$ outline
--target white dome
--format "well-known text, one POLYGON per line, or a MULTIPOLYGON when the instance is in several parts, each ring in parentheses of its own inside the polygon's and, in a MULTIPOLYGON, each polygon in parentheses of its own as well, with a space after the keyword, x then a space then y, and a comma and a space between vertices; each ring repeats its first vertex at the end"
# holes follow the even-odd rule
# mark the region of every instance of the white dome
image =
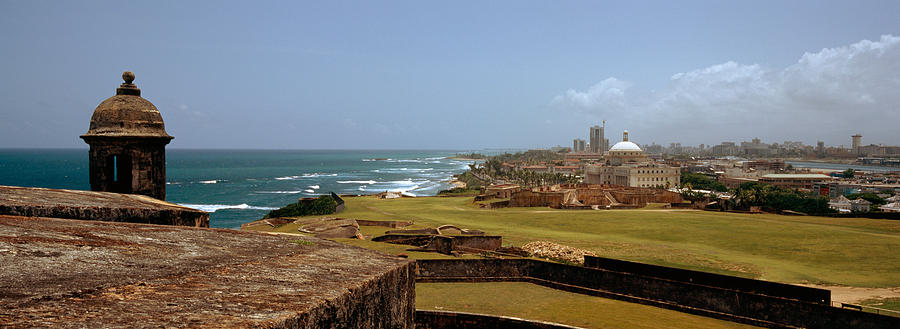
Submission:
POLYGON ((609 151, 642 151, 638 145, 632 142, 628 141, 621 141, 612 146, 609 151))

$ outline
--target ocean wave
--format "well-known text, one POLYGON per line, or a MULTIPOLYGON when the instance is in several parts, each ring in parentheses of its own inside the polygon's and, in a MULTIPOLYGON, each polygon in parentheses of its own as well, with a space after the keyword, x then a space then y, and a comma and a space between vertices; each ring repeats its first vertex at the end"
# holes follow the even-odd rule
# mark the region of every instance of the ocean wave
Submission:
POLYGON ((388 191, 393 192, 399 192, 403 194, 410 193, 408 192, 419 188, 419 185, 413 185, 411 186, 397 187, 388 189, 388 191))
POLYGON ((315 173, 306 173, 302 175, 303 178, 307 178, 324 177, 333 177, 338 175, 337 173, 333 174, 315 173))
POLYGON ((251 206, 245 203, 237 205, 206 204, 179 204, 186 207, 192 208, 211 213, 224 209, 231 209, 254 210, 274 210, 278 208, 268 207, 251 206))
POLYGON ((304 192, 309 193, 315 193, 315 191, 311 189, 306 189, 308 190, 304 190, 304 192))
POLYGON ((221 180, 202 180, 197 183, 204 184, 215 184, 221 180))
POLYGON ((359 187, 358 190, 361 191, 366 191, 366 185, 363 185, 359 187))
POLYGON ((309 185, 308 187, 312 189, 318 189, 321 187, 318 185, 309 185))
POLYGON ((377 182, 373 180, 368 180, 364 181, 336 181, 337 183, 344 184, 366 184, 370 185, 372 184, 376 184, 377 182))
POLYGON ((258 191, 254 193, 276 194, 297 194, 303 192, 298 190, 299 191, 258 191))
POLYGON ((427 157, 429 158, 424 158, 424 160, 438 160, 445 159, 448 157, 427 157))
POLYGON ((274 179, 279 180, 293 180, 298 179, 301 177, 299 176, 286 176, 282 177, 277 177, 274 179))
POLYGON ((413 179, 409 178, 405 180, 390 181, 385 183, 388 183, 386 184, 399 185, 406 186, 423 184, 431 181, 426 179, 424 180, 418 180, 414 181, 413 179))

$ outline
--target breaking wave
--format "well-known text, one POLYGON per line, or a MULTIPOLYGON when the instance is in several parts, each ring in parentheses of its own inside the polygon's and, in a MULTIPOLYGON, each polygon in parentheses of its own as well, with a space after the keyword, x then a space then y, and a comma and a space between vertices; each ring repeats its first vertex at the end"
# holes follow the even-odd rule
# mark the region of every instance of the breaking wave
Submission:
POLYGON ((337 183, 344 184, 366 184, 370 185, 372 184, 376 184, 377 182, 373 180, 368 180, 364 181, 336 181, 337 183))
POLYGON ((245 203, 244 204, 234 205, 207 204, 179 204, 186 207, 192 208, 211 213, 224 209, 231 209, 254 210, 274 210, 278 208, 268 207, 251 206, 245 203))
POLYGON ((333 177, 339 175, 335 173, 334 174, 314 173, 306 173, 301 176, 305 178, 324 177, 333 177))

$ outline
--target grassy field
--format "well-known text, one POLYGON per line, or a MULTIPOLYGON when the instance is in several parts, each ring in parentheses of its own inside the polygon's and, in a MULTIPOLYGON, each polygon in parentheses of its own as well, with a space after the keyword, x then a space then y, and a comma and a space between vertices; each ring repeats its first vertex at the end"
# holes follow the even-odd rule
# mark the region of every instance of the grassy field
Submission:
MULTIPOLYGON (((885 299, 874 299, 866 300, 860 303, 860 305, 875 307, 882 309, 897 311, 900 311, 900 298, 889 298, 885 299)), ((892 315, 897 316, 897 314, 895 313, 892 315)), ((866 310, 871 312, 873 310, 866 310)))
MULTIPOLYGON (((593 251, 600 256, 789 283, 806 283, 868 287, 900 287, 900 221, 855 218, 851 219, 760 214, 740 214, 684 210, 650 209, 600 211, 533 208, 480 209, 473 205, 471 197, 442 197, 408 198, 383 200, 372 197, 345 197, 347 209, 338 216, 378 220, 411 220, 419 226, 436 227, 447 223, 482 230, 491 235, 503 235, 504 245, 521 245, 531 241, 546 240, 593 251)), ((406 247, 358 240, 344 240, 349 243, 394 254, 405 253, 414 258, 425 257, 429 258, 442 257, 436 254, 407 252, 406 247)), ((386 228, 364 228, 364 234, 375 235, 384 232, 386 228)), ((296 233, 296 225, 288 224, 276 230, 296 233)))
MULTIPOLYGON (((593 251, 600 256, 790 283, 807 283, 862 287, 900 287, 900 227, 900 221, 727 213, 664 209, 658 205, 638 210, 559 210, 544 208, 481 209, 472 203, 472 197, 437 197, 392 199, 386 200, 369 197, 346 197, 347 210, 334 216, 360 219, 413 221, 416 227, 435 227, 446 224, 482 230, 492 235, 503 235, 504 245, 520 246, 530 241, 545 240, 593 251)), ((648 306, 565 292, 527 283, 421 283, 416 285, 417 308, 506 315, 593 328, 656 328, 661 327, 716 328, 738 327, 738 324, 648 306)), ((448 258, 453 257, 434 253, 408 251, 408 246, 353 239, 335 239, 342 242, 391 254, 404 254, 411 258, 448 258)), ((866 301, 868 305, 893 309, 897 300, 880 298, 866 301)), ((382 235, 388 228, 363 226, 360 231, 368 237, 382 235)), ((288 224, 273 230, 283 232, 297 233, 298 224, 288 224)))
POLYGON ((506 283, 416 283, 416 308, 423 309, 469 312, 487 314, 499 314, 527 319, 547 321, 588 328, 664 328, 668 327, 687 328, 752 328, 750 326, 649 306, 566 292, 528 283, 510 282, 506 283))

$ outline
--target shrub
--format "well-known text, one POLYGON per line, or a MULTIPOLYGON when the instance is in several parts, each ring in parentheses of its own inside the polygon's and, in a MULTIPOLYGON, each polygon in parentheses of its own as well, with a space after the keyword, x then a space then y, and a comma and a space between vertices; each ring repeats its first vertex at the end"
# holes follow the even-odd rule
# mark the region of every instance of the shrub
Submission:
POLYGON ((296 203, 293 203, 279 209, 273 210, 264 216, 263 219, 285 217, 292 217, 316 215, 322 215, 335 213, 337 202, 330 195, 324 195, 315 199, 309 200, 301 200, 296 203))

